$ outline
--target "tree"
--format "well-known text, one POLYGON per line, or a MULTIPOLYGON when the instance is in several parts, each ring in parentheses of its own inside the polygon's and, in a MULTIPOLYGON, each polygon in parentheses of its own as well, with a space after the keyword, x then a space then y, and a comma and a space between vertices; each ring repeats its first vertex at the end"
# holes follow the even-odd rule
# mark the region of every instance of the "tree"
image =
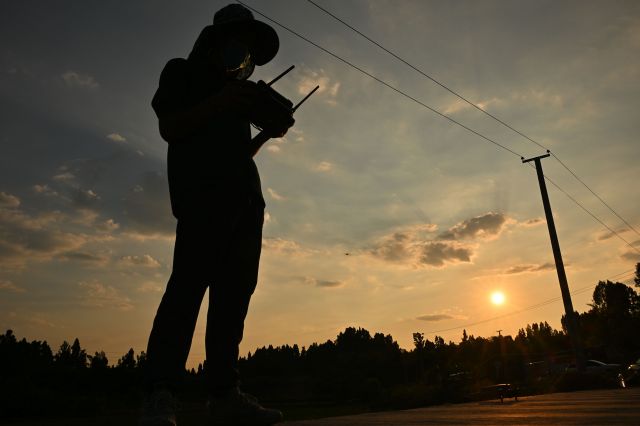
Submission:
POLYGON ((67 341, 63 341, 58 351, 54 357, 54 360, 57 365, 74 368, 86 368, 87 364, 87 355, 85 350, 81 348, 79 340, 76 338, 71 346, 67 341))
POLYGON ((141 352, 136 358, 136 364, 137 368, 143 369, 145 367, 147 359, 147 355, 146 355, 145 351, 141 351, 141 352))
POLYGON ((95 370, 103 370, 108 368, 108 360, 104 351, 96 352, 94 356, 88 356, 90 369, 95 370))
POLYGON ((635 278, 634 279, 635 285, 636 287, 640 287, 640 262, 636 264, 635 278))
POLYGON ((631 316, 638 311, 638 296, 634 289, 622 283, 618 282, 614 283, 610 281, 600 281, 596 287, 593 294, 593 301, 592 308, 597 312, 603 315, 611 317, 627 317, 631 316))
POLYGON ((71 355, 72 365, 77 368, 86 368, 87 364, 87 355, 85 350, 81 348, 78 338, 76 338, 73 343, 71 347, 71 355))
POLYGON ((133 348, 130 348, 128 352, 117 361, 117 368, 129 369, 133 369, 136 367, 136 363, 135 354, 133 348))
POLYGON ((424 335, 423 333, 422 333, 417 332, 413 333, 413 340, 415 349, 419 352, 423 350, 425 348, 425 344, 424 335))

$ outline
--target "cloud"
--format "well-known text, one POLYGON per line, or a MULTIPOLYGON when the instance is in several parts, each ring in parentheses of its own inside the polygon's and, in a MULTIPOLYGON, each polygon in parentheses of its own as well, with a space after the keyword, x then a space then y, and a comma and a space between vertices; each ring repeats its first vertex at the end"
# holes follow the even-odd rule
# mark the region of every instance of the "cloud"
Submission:
POLYGON ((0 280, 0 290, 9 291, 9 292, 18 293, 23 293, 27 290, 14 284, 13 282, 4 280, 0 280))
POLYGON ((109 260, 107 256, 87 252, 85 251, 71 251, 62 253, 55 258, 65 260, 76 261, 88 263, 101 264, 106 264, 109 260))
POLYGON ((334 169, 332 168, 334 167, 332 163, 326 161, 322 161, 314 167, 314 170, 320 172, 329 172, 334 169))
POLYGON ((598 241, 603 241, 608 240, 617 235, 615 234, 620 234, 626 232, 630 231, 629 230, 628 228, 621 228, 616 230, 615 231, 615 232, 610 231, 606 231, 598 235, 597 238, 598 241))
POLYGON ((76 206, 81 207, 90 207, 96 204, 101 198, 94 190, 90 189, 86 189, 74 188, 71 193, 72 200, 76 206))
POLYGON ((314 251, 303 247, 295 241, 283 239, 278 237, 274 238, 266 237, 262 239, 262 246, 264 250, 281 254, 285 254, 291 256, 305 256, 310 254, 314 251))
POLYGON ((455 319, 455 317, 451 315, 447 314, 427 314, 416 317, 417 320, 419 320, 427 322, 436 322, 449 319, 455 319))
POLYGON ((14 195, 3 192, 0 192, 0 208, 15 208, 19 207, 21 203, 18 197, 14 196, 14 195))
POLYGON ((94 223, 93 225, 96 230, 103 233, 110 233, 115 231, 120 228, 120 225, 117 223, 112 219, 108 219, 106 220, 98 223, 94 223))
POLYGON ((131 310, 133 306, 129 298, 120 294, 120 293, 115 287, 106 285, 96 281, 92 281, 88 282, 82 282, 78 283, 78 287, 84 292, 79 297, 82 305, 90 307, 109 308, 123 310, 131 310))
POLYGON ((336 99, 340 90, 341 82, 332 81, 323 69, 316 71, 307 69, 302 72, 302 76, 298 83, 298 90, 299 94, 304 95, 308 94, 315 86, 320 86, 315 95, 320 95, 325 98, 325 102, 331 105, 336 105, 337 103, 336 99))
POLYGON ((55 181, 62 182, 69 182, 74 180, 76 176, 69 172, 65 171, 63 171, 63 172, 53 176, 53 180, 55 181))
POLYGON ((299 129, 294 128, 290 128, 288 133, 292 139, 296 142, 304 142, 305 138, 304 137, 304 131, 299 129))
POLYGON ((440 234, 438 238, 442 240, 452 240, 469 239, 494 237, 498 236, 507 220, 506 216, 500 213, 493 213, 491 212, 484 215, 471 218, 457 224, 448 230, 440 234))
POLYGON ((404 261, 412 256, 411 251, 412 251, 410 238, 408 233, 400 232, 396 232, 390 236, 386 237, 378 243, 374 249, 372 249, 372 254, 385 260, 394 262, 395 261, 404 261))
POLYGON ((335 280, 322 280, 309 277, 307 277, 306 279, 305 277, 305 282, 314 286, 324 288, 336 288, 344 286, 345 284, 344 282, 335 280))
POLYGON ((91 239, 85 234, 67 232, 62 229, 63 223, 68 220, 67 216, 59 212, 46 212, 33 216, 28 215, 19 210, 0 209, 0 264, 9 267, 21 267, 29 261, 42 261, 49 260, 63 253, 76 250, 91 239))
POLYGON ((114 142, 118 142, 123 143, 121 142, 126 142, 126 138, 125 138, 121 135, 118 133, 111 133, 106 136, 106 138, 114 142))
POLYGON ((282 201, 286 199, 285 197, 281 195, 271 188, 267 188, 267 190, 270 195, 274 200, 278 201, 282 201))
POLYGON ((550 270, 555 270, 555 264, 547 262, 542 264, 526 264, 513 266, 506 270, 503 274, 516 274, 525 273, 538 272, 550 270))
POLYGON ((62 78, 68 86, 73 87, 78 87, 86 89, 98 89, 99 85, 92 76, 85 74, 81 74, 74 71, 67 71, 61 75, 62 78))
POLYGON ((124 199, 124 203, 126 222, 122 224, 124 232, 134 236, 159 238, 172 238, 175 233, 176 222, 171 212, 169 192, 166 173, 147 172, 143 175, 142 182, 131 189, 124 199))
POLYGON ((48 319, 43 313, 26 310, 22 307, 19 312, 12 311, 8 312, 8 316, 11 324, 16 324, 16 327, 21 326, 34 326, 37 330, 41 330, 45 328, 55 328, 58 326, 48 319))
POLYGON ((432 234, 438 227, 433 224, 422 224, 404 228, 382 238, 370 250, 370 254, 386 261, 414 267, 442 267, 447 264, 470 263, 474 254, 475 246, 454 241, 434 240, 432 234))
POLYGON ((137 291, 141 293, 158 292, 162 292, 164 287, 164 286, 157 283, 150 281, 149 281, 142 283, 137 289, 137 291))
POLYGON ((416 317, 416 321, 417 320, 428 322, 435 322, 454 319, 459 320, 464 320, 469 318, 464 315, 454 313, 450 313, 451 309, 446 309, 439 312, 428 314, 424 314, 416 317))
POLYGON ((419 259, 420 263, 437 267, 441 267, 448 263, 470 263, 473 255, 473 248, 450 242, 429 242, 423 245, 421 254, 419 259))
POLYGON ((640 262, 640 254, 636 251, 631 251, 631 250, 622 254, 621 257, 622 259, 636 263, 636 262, 640 262))
POLYGON ((541 224, 546 222, 546 220, 542 218, 532 218, 534 219, 529 219, 523 222, 520 222, 519 225, 525 227, 533 227, 541 224))
POLYGON ((41 194, 42 195, 55 197, 59 195, 57 191, 54 190, 47 185, 41 185, 37 184, 32 186, 33 191, 37 194, 41 194))
POLYGON ((123 256, 120 258, 120 262, 126 265, 133 266, 140 266, 150 268, 157 268, 161 266, 159 262, 150 255, 146 254, 141 256, 133 255, 123 256))

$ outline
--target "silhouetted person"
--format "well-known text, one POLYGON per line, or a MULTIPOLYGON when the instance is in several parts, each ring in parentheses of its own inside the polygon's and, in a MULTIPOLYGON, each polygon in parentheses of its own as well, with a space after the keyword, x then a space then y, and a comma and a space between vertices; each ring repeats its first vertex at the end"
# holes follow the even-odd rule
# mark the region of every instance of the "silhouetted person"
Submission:
POLYGON ((178 58, 170 60, 162 71, 158 89, 151 103, 159 119, 160 134, 168 143, 168 174, 172 212, 178 220, 172 273, 155 318, 148 342, 147 394, 141 420, 142 425, 176 425, 173 392, 174 385, 184 370, 204 292, 209 288, 209 305, 206 335, 207 381, 211 422, 215 424, 234 424, 267 425, 280 421, 283 415, 277 410, 265 409, 251 396, 238 390, 238 352, 250 299, 256 285, 261 247, 264 204, 257 167, 251 158, 268 138, 284 135, 294 121, 290 112, 274 104, 274 100, 253 82, 247 80, 256 65, 264 65, 274 57, 279 47, 279 39, 273 28, 255 19, 249 10, 238 4, 231 4, 216 12, 212 26, 205 27, 187 59, 178 58), (250 122, 263 122, 263 131, 251 141, 250 122))

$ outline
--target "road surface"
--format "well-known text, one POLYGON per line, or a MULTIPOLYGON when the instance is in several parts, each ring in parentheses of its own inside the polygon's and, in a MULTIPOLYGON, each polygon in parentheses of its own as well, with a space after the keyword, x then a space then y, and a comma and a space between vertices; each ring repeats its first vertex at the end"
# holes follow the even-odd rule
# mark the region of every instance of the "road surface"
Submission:
POLYGON ((605 425, 640 425, 640 387, 635 388, 587 391, 542 395, 518 398, 517 402, 506 398, 502 404, 499 400, 470 403, 443 405, 418 409, 375 413, 303 421, 285 422, 286 426, 375 426, 452 425, 605 425))

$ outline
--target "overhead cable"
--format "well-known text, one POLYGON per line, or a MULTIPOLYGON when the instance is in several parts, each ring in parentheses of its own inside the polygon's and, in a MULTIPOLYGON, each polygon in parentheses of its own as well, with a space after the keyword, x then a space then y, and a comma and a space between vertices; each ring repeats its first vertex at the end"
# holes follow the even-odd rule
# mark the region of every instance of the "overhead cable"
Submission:
MULTIPOLYGON (((495 115, 491 113, 425 72, 371 38, 333 13, 312 0, 307 0, 307 2, 314 6, 381 49, 418 73, 444 89, 477 110, 488 116, 517 134, 541 148, 548 151, 548 148, 523 132, 515 128, 495 115)), ((560 159, 557 155, 552 152, 552 156, 579 182, 588 190, 619 219, 631 230, 640 236, 640 232, 637 230, 626 220, 619 214, 582 179, 560 159)))

